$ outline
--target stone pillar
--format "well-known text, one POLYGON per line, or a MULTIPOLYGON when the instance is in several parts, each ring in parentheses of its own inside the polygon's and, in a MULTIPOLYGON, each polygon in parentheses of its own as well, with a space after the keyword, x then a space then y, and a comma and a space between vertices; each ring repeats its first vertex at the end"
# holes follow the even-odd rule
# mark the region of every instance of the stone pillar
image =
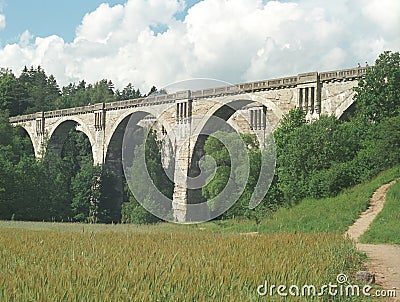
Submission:
POLYGON ((254 128, 254 112, 253 110, 249 110, 250 116, 250 129, 253 130, 254 128))
POLYGON ((105 105, 103 102, 94 112, 94 117, 93 121, 95 130, 94 135, 95 143, 92 147, 94 165, 103 165, 105 162, 105 152, 104 147, 105 141, 106 119, 106 114, 105 105))
POLYGON ((187 222, 187 216, 188 192, 187 183, 189 170, 193 152, 194 144, 190 138, 191 124, 191 100, 177 103, 177 112, 178 118, 177 122, 178 134, 175 143, 175 160, 174 183, 173 201, 172 203, 173 215, 175 222, 187 222))
POLYGON ((266 130, 267 120, 267 107, 265 106, 263 106, 262 111, 263 120, 262 129, 265 130, 266 130))
POLYGON ((301 88, 302 92, 301 97, 302 95, 301 100, 302 102, 301 107, 304 111, 306 107, 306 101, 305 97, 306 99, 305 93, 306 89, 305 88, 301 88))
POLYGON ((256 110, 254 110, 254 125, 253 129, 256 130, 258 129, 258 115, 256 110))
POLYGON ((44 157, 46 150, 43 149, 44 138, 45 132, 46 134, 45 121, 45 117, 44 112, 39 112, 36 114, 35 127, 34 141, 32 141, 33 146, 34 148, 35 156, 38 160, 44 157))
POLYGON ((315 98, 315 89, 314 87, 310 87, 310 95, 309 110, 310 114, 313 114, 314 110, 315 98))
POLYGON ((303 91, 304 89, 303 88, 299 88, 298 93, 299 93, 298 106, 299 108, 303 108, 303 100, 304 102, 303 97, 304 97, 303 95, 303 91))
POLYGON ((315 114, 319 117, 319 115, 321 111, 321 85, 322 84, 318 83, 317 84, 315 95, 315 111, 314 109, 315 114))
POLYGON ((305 90, 305 94, 304 99, 303 108, 306 113, 308 112, 309 102, 309 89, 308 87, 303 90, 305 90))
POLYGON ((188 116, 187 108, 188 106, 187 107, 187 102, 183 102, 185 103, 182 103, 183 107, 183 118, 185 124, 188 116))
POLYGON ((191 153, 190 150, 190 144, 189 140, 180 140, 179 144, 177 144, 178 148, 176 151, 175 165, 174 178, 174 188, 172 205, 174 221, 179 222, 186 222, 187 212, 188 195, 187 184, 187 177, 189 170, 191 153))

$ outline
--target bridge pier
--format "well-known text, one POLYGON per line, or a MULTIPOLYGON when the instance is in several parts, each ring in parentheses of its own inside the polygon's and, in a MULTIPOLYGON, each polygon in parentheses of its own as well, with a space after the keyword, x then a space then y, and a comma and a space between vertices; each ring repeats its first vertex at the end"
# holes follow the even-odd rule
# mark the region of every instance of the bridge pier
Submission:
POLYGON ((191 115, 192 105, 191 100, 184 100, 176 103, 176 129, 177 133, 175 133, 175 158, 174 181, 174 188, 172 205, 173 217, 175 222, 187 222, 188 218, 188 188, 187 184, 192 152, 190 139, 191 125, 191 115))

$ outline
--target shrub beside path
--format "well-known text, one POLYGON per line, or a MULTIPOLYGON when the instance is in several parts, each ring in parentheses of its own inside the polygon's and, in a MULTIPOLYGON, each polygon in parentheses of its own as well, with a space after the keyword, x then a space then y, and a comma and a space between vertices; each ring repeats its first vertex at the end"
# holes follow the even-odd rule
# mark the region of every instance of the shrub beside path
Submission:
POLYGON ((369 271, 375 274, 376 283, 386 290, 396 288, 397 294, 396 298, 387 299, 386 301, 400 301, 400 246, 381 244, 363 244, 359 242, 360 236, 367 230, 369 226, 378 214, 383 208, 385 201, 387 192, 390 186, 396 182, 394 181, 381 186, 373 195, 370 200, 370 205, 367 210, 363 212, 359 218, 348 230, 345 234, 355 241, 359 250, 365 253, 370 260, 365 263, 369 271))

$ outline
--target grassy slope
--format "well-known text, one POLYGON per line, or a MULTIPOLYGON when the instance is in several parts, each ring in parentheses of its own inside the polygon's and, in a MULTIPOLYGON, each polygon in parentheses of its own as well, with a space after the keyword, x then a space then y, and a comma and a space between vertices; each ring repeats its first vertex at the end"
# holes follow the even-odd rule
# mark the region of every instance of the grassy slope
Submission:
POLYGON ((366 243, 374 243, 376 244, 381 243, 396 244, 400 244, 400 182, 397 182, 390 188, 387 194, 384 208, 380 214, 376 218, 370 227, 367 231, 361 238, 361 242, 366 243))
POLYGON ((356 186, 343 192, 336 197, 323 199, 305 199, 299 204, 293 207, 279 209, 275 214, 261 222, 259 226, 248 222, 237 222, 235 225, 230 222, 220 222, 219 224, 227 229, 245 232, 257 231, 265 233, 286 232, 301 232, 305 233, 316 232, 335 232, 344 233, 347 229, 359 216, 368 206, 370 198, 375 190, 384 184, 400 176, 400 167, 396 167, 380 174, 372 180, 356 186))

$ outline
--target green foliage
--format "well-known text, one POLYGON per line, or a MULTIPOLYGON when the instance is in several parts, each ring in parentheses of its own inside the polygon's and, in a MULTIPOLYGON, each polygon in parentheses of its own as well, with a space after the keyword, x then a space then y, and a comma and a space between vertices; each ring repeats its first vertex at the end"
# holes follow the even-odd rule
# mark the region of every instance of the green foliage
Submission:
POLYGON ((362 115, 374 122, 378 122, 385 118, 397 116, 400 112, 400 52, 395 52, 386 51, 377 58, 374 68, 368 69, 365 79, 361 79, 359 82, 359 87, 354 89, 357 93, 355 98, 358 104, 358 114, 362 115))
POLYGON ((27 105, 24 113, 32 113, 42 111, 47 111, 55 109, 55 102, 60 96, 60 90, 57 83, 55 79, 52 75, 48 76, 46 75, 44 70, 39 66, 36 68, 31 67, 29 70, 26 67, 19 78, 19 82, 25 87, 26 91, 26 97, 25 101, 27 105))
POLYGON ((73 197, 71 205, 73 216, 74 221, 86 221, 90 215, 90 209, 92 193, 93 178, 94 176, 93 166, 92 162, 88 162, 82 166, 82 167, 71 180, 71 188, 73 193, 73 197))
MULTIPOLYGON (((42 111, 46 111, 67 108, 84 106, 97 103, 118 101, 139 98, 143 96, 138 88, 136 91, 130 82, 122 91, 115 90, 114 85, 111 80, 104 79, 93 84, 88 84, 83 80, 77 84, 71 83, 65 86, 60 89, 53 75, 48 76, 40 66, 36 67, 31 66, 28 70, 26 66, 19 77, 16 77, 12 71, 8 69, 0 68, 0 110, 7 110, 11 116, 26 114, 42 111)), ((158 92, 154 86, 150 92, 158 92)))
POLYGON ((234 133, 219 131, 208 137, 204 146, 205 155, 212 157, 216 165, 215 175, 211 174, 213 166, 210 162, 205 161, 203 164, 205 172, 211 175, 207 181, 207 185, 202 188, 202 195, 206 200, 211 211, 218 211, 223 204, 224 198, 220 196, 224 189, 227 195, 226 198, 237 199, 237 202, 226 212, 220 218, 226 219, 230 218, 251 217, 257 218, 260 213, 265 214, 266 207, 262 206, 256 211, 249 209, 249 202, 257 183, 260 171, 261 163, 261 152, 255 135, 243 134, 239 137, 234 133), (232 165, 231 158, 236 162, 235 169, 232 170, 232 165), (230 178, 232 183, 228 189, 227 185, 230 178), (228 149, 220 139, 223 137, 228 149), (240 194, 242 187, 245 190, 240 194))
POLYGON ((363 234, 361 238, 361 242, 365 243, 384 244, 396 244, 400 245, 400 182, 395 183, 397 184, 392 185, 386 195, 386 199, 384 207, 382 211, 378 215, 372 223, 368 230, 363 234))
MULTIPOLYGON (((310 124, 290 123, 290 117, 293 113, 290 113, 282 127, 277 130, 276 140, 277 144, 277 169, 278 185, 284 196, 285 202, 290 204, 295 203, 308 196, 317 197, 322 197, 331 196, 336 194, 345 187, 352 185, 355 181, 346 182, 342 178, 349 179, 346 175, 348 166, 344 164, 354 158, 359 144, 355 128, 343 123, 332 116, 323 116, 318 120, 310 124), (294 124, 296 127, 287 127, 287 124, 294 124)), ((299 117, 294 116, 296 120, 299 117)))
POLYGON ((371 156, 371 160, 380 170, 388 168, 400 163, 400 114, 398 116, 382 120, 379 124, 374 125, 372 129, 367 149, 371 156))
POLYGON ((14 75, 11 70, 5 69, 0 69, 0 110, 5 110, 9 112, 11 116, 17 115, 25 111, 27 106, 28 105, 26 101, 27 95, 27 90, 25 86, 14 75))
POLYGON ((138 98, 142 97, 141 93, 139 89, 135 90, 132 84, 130 82, 121 92, 118 90, 117 89, 115 93, 116 97, 116 101, 126 100, 138 98))
MULTIPOLYGON (((150 130, 148 137, 146 138, 144 152, 146 153, 142 155, 143 149, 143 145, 136 146, 134 153, 134 157, 132 165, 130 168, 133 172, 129 174, 133 177, 127 180, 131 186, 134 186, 138 197, 140 195, 141 201, 151 212, 162 213, 166 215, 171 215, 171 207, 165 208, 159 203, 155 191, 154 186, 165 196, 172 200, 173 188, 173 184, 165 173, 161 161, 161 142, 157 138, 156 132, 150 130), (136 177, 137 173, 133 171, 148 171, 153 183, 151 186, 141 177, 136 177), (145 162, 142 161, 144 155, 145 155, 145 162)), ((137 201, 130 191, 128 191, 129 198, 129 202, 122 205, 122 221, 131 223, 140 224, 154 223, 160 220, 160 219, 149 212, 140 204, 137 201)))

